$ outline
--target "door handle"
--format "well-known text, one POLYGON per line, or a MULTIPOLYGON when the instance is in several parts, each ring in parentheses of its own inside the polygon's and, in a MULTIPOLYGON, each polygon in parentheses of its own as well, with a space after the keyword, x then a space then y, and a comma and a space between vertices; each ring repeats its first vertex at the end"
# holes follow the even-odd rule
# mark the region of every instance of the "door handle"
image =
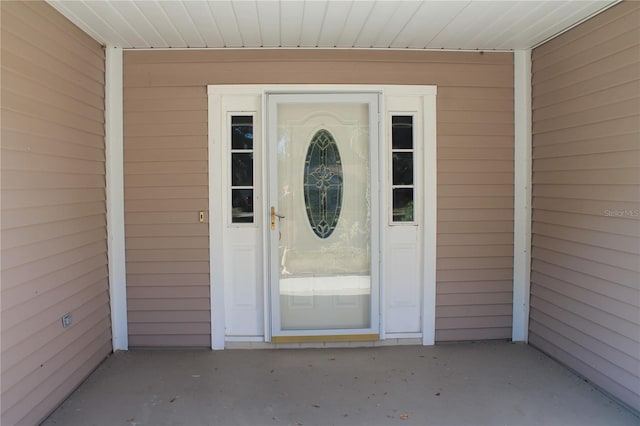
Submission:
POLYGON ((280 215, 275 212, 275 207, 273 206, 271 206, 271 229, 274 230, 276 229, 276 217, 280 219, 284 219, 285 217, 284 215, 280 215))

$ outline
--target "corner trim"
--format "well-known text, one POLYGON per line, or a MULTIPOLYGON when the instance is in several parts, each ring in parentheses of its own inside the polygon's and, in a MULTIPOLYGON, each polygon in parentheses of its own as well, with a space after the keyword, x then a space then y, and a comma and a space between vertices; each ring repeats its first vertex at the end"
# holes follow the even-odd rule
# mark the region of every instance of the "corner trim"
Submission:
POLYGON ((529 305, 530 299, 531 233, 532 134, 531 73, 531 50, 516 50, 514 56, 514 226, 513 300, 512 335, 512 341, 528 342, 529 305))
POLYGON ((209 263, 210 285, 211 350, 222 350, 225 346, 225 320, 224 263, 216 259, 224 259, 224 249, 222 239, 222 196, 219 192, 219 182, 222 182, 222 168, 217 166, 222 156, 221 142, 216 143, 218 129, 222 128, 222 124, 214 120, 220 116, 214 112, 221 107, 221 98, 219 94, 213 93, 211 86, 208 86, 208 157, 209 213, 209 263))
POLYGON ((108 265, 112 339, 113 351, 122 350, 128 350, 126 280, 124 205, 124 175, 123 152, 123 49, 108 44, 105 49, 105 140, 106 204, 108 265))
POLYGON ((436 98, 437 90, 435 86, 432 94, 425 94, 423 98, 423 127, 425 144, 423 149, 424 185, 423 210, 424 214, 423 259, 423 281, 422 336, 422 345, 435 345, 436 307, 436 284, 437 242, 437 109, 436 98))

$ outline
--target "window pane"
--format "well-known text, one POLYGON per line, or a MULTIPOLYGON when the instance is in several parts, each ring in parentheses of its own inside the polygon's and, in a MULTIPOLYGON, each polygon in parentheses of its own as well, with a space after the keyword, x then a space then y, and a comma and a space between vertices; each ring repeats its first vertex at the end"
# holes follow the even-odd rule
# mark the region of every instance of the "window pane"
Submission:
POLYGON ((253 189, 232 189, 232 223, 253 223, 253 189))
POLYGON ((253 186, 253 153, 232 153, 232 186, 253 186))
POLYGON ((232 149, 253 149, 253 116, 232 116, 231 120, 232 128, 232 149))
POLYGON ((396 222, 412 222, 414 219, 414 215, 413 188, 395 188, 393 191, 393 220, 396 222))
POLYGON ((392 116, 392 149, 413 149, 413 128, 412 124, 413 120, 413 116, 392 116))
POLYGON ((399 152, 393 153, 393 185, 413 185, 413 152, 399 152))

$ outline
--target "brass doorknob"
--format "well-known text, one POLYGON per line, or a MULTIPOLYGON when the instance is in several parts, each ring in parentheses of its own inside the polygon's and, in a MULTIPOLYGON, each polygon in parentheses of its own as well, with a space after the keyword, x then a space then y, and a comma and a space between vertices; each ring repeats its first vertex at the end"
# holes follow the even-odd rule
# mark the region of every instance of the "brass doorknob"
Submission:
POLYGON ((285 217, 284 215, 280 215, 275 212, 275 207, 273 206, 271 206, 271 229, 274 230, 276 229, 276 217, 280 219, 284 219, 285 217))

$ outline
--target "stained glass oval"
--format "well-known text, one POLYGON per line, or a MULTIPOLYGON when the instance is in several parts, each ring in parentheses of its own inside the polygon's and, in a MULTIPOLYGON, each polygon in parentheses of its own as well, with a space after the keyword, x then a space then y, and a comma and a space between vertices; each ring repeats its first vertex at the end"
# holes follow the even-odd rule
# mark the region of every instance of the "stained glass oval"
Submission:
POLYGON ((308 219, 313 232, 319 237, 324 239, 329 237, 334 231, 338 222, 342 205, 343 189, 343 173, 340 154, 336 141, 328 130, 322 129, 317 131, 311 139, 305 160, 304 177, 304 198, 308 219))

